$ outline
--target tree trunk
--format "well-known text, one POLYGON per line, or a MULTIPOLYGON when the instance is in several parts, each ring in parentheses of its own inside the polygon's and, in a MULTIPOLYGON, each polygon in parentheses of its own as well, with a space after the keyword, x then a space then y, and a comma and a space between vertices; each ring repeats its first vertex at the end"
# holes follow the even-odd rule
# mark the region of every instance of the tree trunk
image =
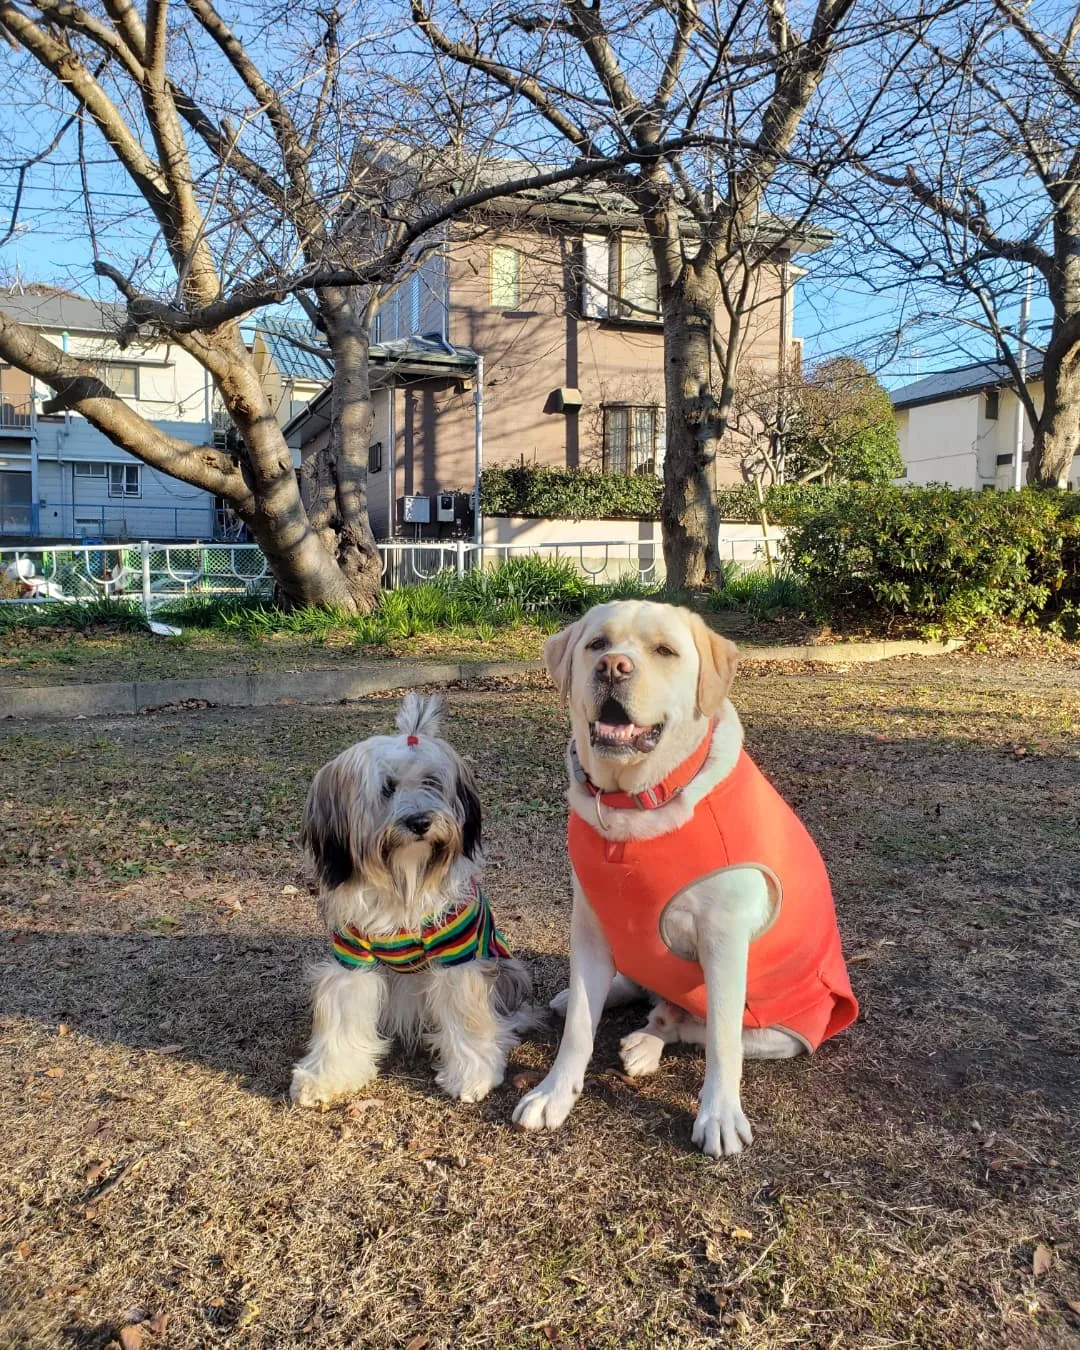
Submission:
POLYGON ((1052 338, 1043 365, 1044 398, 1042 411, 1034 430, 1033 448, 1026 480, 1031 485, 1063 488, 1067 486, 1074 457, 1080 450, 1080 345, 1062 355, 1057 352, 1052 338))
POLYGON ((321 291, 319 305, 333 359, 330 440, 313 469, 318 491, 308 511, 323 548, 335 560, 357 609, 368 613, 378 602, 381 584, 381 561, 367 514, 367 467, 374 417, 370 383, 369 344, 365 298, 360 290, 343 288, 321 291))
POLYGON ((668 585, 678 589, 716 584, 719 571, 718 538, 719 521, 715 493, 715 465, 723 430, 723 419, 713 391, 712 370, 713 328, 717 289, 715 280, 698 276, 688 265, 662 296, 667 433, 661 518, 668 585))

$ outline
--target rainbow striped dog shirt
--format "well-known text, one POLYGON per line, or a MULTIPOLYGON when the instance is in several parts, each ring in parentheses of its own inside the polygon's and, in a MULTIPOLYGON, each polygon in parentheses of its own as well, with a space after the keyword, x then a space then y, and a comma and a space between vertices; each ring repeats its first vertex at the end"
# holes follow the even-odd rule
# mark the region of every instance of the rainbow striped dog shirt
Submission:
POLYGON ((418 971, 433 966, 455 966, 479 959, 509 958, 512 954, 503 937, 495 927, 490 905, 484 893, 478 887, 471 897, 437 920, 423 919, 419 931, 403 930, 387 937, 366 937, 352 924, 332 934, 333 955, 338 962, 351 969, 373 970, 380 965, 402 972, 418 971))

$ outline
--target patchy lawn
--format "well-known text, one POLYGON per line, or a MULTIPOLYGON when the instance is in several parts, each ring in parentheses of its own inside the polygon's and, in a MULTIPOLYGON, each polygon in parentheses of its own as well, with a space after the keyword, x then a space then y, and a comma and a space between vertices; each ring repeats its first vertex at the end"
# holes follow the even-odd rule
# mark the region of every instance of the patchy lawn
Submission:
MULTIPOLYGON (((437 1094, 427 1062, 394 1060, 364 1106, 310 1115, 284 1105, 289 1069, 309 1030, 300 967, 321 945, 295 839, 300 806, 312 771, 349 740, 390 725, 392 698, 326 709, 214 710, 54 725, 0 723, 0 1055, 0 1344, 100 1348, 137 1323, 145 1346, 427 1346, 1070 1346, 1080 1331, 1080 910, 1076 907, 1080 671, 1045 661, 957 657, 840 671, 754 667, 736 686, 752 750, 814 831, 830 864, 863 1020, 810 1061, 748 1065, 744 1101, 758 1139, 740 1160, 708 1162, 688 1145, 702 1060, 686 1047, 640 1086, 618 1077, 617 1041, 641 1014, 631 1009, 605 1019, 587 1092, 562 1133, 526 1137, 508 1127, 516 1089, 509 1083, 479 1107, 453 1105, 437 1094)), ((496 914, 548 997, 564 982, 569 885, 563 849, 562 714, 538 679, 452 692, 450 734, 479 768, 496 914)), ((554 1036, 519 1048, 514 1072, 546 1066, 554 1036)))

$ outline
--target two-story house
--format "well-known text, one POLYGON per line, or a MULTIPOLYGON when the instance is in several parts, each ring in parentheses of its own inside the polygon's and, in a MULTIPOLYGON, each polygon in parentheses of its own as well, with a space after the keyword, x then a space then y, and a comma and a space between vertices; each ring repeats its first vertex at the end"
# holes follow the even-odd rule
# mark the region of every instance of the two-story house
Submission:
MULTIPOLYGON (((216 516, 213 496, 157 471, 124 452, 77 413, 43 413, 52 392, 9 366, 0 369, 0 534, 50 538, 208 539, 214 537, 216 516)), ((98 302, 40 285, 0 290, 0 308, 73 355, 96 362, 113 389, 140 414, 173 436, 204 444, 212 437, 212 389, 209 374, 181 348, 160 339, 120 347, 116 337, 125 321, 124 306, 98 302)))
MULTIPOLYGON (((503 200, 478 221, 454 224, 380 306, 372 336, 375 431, 369 465, 369 505, 375 535, 415 534, 404 499, 450 492, 473 492, 479 430, 485 464, 527 462, 619 472, 660 472, 664 454, 663 338, 652 253, 630 204, 612 192, 567 192, 556 202, 527 195, 503 200), (478 387, 477 357, 483 357, 482 381, 478 387)), ((793 286, 801 271, 791 261, 792 252, 809 253, 828 245, 830 235, 805 231, 795 251, 776 230, 776 247, 764 246, 753 279, 744 359, 767 373, 793 357, 793 286)), ((285 428, 291 444, 308 454, 328 436, 328 395, 323 394, 285 428)), ((717 465, 717 486, 740 479, 738 464, 717 465)))

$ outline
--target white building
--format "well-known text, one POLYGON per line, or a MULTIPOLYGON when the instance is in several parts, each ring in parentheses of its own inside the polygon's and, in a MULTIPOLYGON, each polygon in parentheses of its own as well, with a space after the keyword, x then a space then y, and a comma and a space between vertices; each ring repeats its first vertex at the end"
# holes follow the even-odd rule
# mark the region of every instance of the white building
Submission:
MULTIPOLYGON (((117 447, 78 413, 44 414, 41 409, 52 393, 12 367, 0 367, 0 534, 54 538, 208 539, 214 537, 216 517, 214 496, 150 468, 117 447)), ((201 445, 212 442, 212 384, 208 373, 186 352, 165 340, 137 341, 121 349, 116 337, 125 319, 125 308, 39 287, 28 290, 0 290, 0 308, 74 356, 99 362, 104 380, 142 416, 172 435, 201 445)))
MULTIPOLYGON (((891 395, 897 426, 899 448, 908 481, 914 484, 938 483, 961 488, 1010 490, 1014 483, 1014 458, 1020 405, 1006 367, 1000 362, 974 364, 928 376, 896 391, 891 395)), ((1029 389, 1038 410, 1042 405, 1041 361, 1036 357, 1029 366, 1029 389)), ((1031 427, 1025 414, 1021 419, 1024 462, 1029 458, 1033 439, 1031 427)), ((1080 452, 1068 477, 1071 488, 1080 490, 1080 452)))

